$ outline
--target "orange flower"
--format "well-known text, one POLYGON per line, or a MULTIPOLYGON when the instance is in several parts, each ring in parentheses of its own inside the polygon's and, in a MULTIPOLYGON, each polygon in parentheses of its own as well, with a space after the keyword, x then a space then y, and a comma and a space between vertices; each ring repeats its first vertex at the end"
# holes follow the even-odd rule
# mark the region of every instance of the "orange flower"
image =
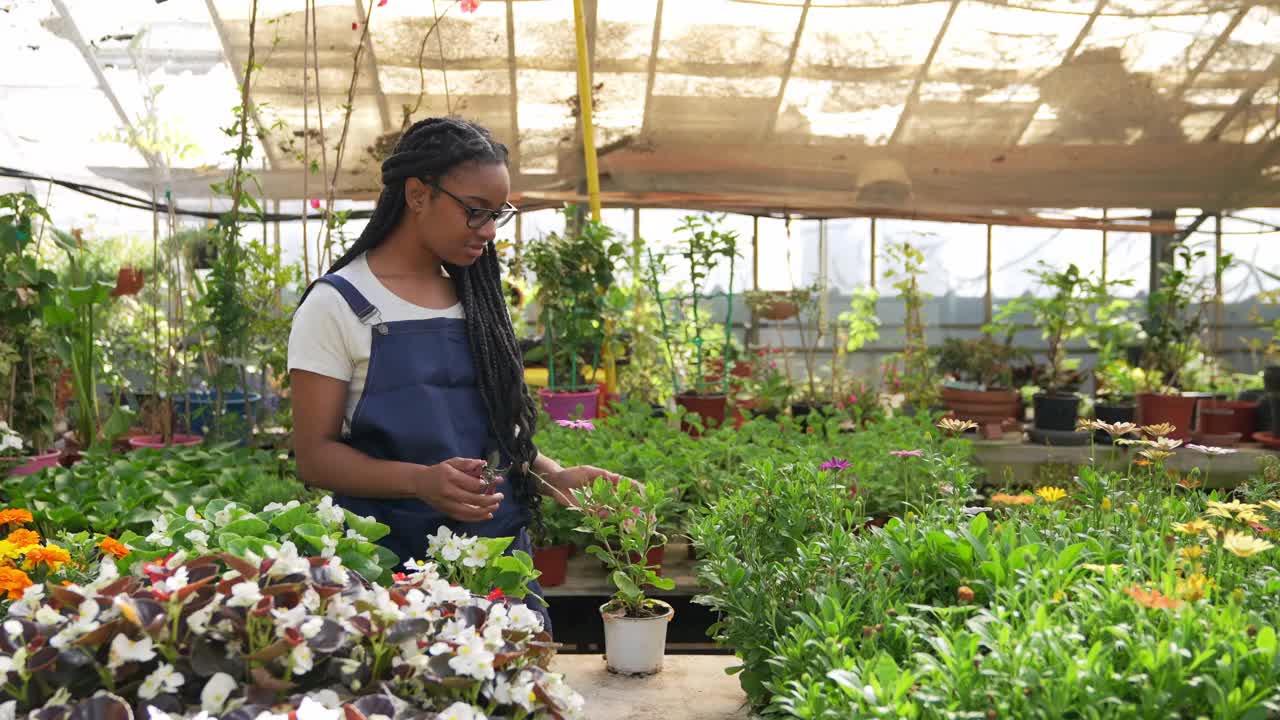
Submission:
POLYGON ((98 545, 104 554, 108 554, 118 558, 123 558, 129 555, 131 551, 126 545, 115 539, 110 537, 105 537, 98 545))
POLYGON ((36 546, 26 553, 24 567, 29 570, 42 563, 48 566, 51 571, 56 571, 64 564, 70 561, 69 553, 63 547, 51 546, 36 546))
POLYGON ((12 508, 0 510, 0 525, 13 524, 22 525, 33 522, 33 517, 29 510, 21 509, 15 509, 12 508))
POLYGON ((1151 463, 1151 461, 1145 458, 1139 458, 1134 461, 1134 464, 1141 467, 1149 466, 1151 463))
POLYGON ((21 550, 40 544, 41 539, 39 534, 35 531, 27 529, 16 529, 4 539, 21 550))
POLYGON ((1132 585, 1124 591, 1139 604, 1147 608, 1164 609, 1175 609, 1181 606, 1182 602, 1165 596, 1157 590, 1146 591, 1136 585, 1132 585))
POLYGON ((21 598, 24 590, 33 584, 25 572, 14 568, 10 568, 0 567, 0 592, 7 592, 7 596, 9 600, 17 600, 21 598))
POLYGON ((1035 502, 1035 497, 1031 495, 1027 494, 1012 495, 1003 493, 998 493, 990 497, 991 502, 999 504, 1016 505, 1028 505, 1035 502))

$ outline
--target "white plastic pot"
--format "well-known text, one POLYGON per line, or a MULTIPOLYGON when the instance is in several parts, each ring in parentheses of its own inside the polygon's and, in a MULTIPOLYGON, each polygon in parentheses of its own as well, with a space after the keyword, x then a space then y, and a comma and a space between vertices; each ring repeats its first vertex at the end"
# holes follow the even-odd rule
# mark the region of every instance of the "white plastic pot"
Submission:
POLYGON ((627 675, 645 675, 657 673, 662 670, 668 624, 673 618, 674 610, 668 603, 650 599, 649 603, 665 610, 663 614, 654 617, 640 618, 627 617, 620 611, 607 610, 608 604, 600 606, 605 633, 605 656, 607 668, 610 672, 627 675))

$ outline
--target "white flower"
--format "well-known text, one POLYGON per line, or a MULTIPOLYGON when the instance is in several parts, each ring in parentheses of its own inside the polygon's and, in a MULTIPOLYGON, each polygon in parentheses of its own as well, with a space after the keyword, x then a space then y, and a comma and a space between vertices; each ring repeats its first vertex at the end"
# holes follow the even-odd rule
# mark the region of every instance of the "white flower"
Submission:
MULTIPOLYGON (((482 711, 469 704, 462 702, 456 702, 437 715, 437 720, 488 720, 482 711)), ((303 720, 300 716, 298 720, 303 720)))
POLYGON ((305 642, 292 648, 289 658, 290 667, 294 675, 299 675, 305 674, 313 668, 313 655, 311 649, 305 642))
POLYGON ((187 586, 189 577, 187 568, 185 566, 179 568, 174 574, 158 583, 154 586, 161 592, 170 594, 178 592, 187 586))
POLYGON ((1235 449, 1194 444, 1187 444, 1187 448, 1200 453, 1211 456, 1220 456, 1234 454, 1239 451, 1235 449))
POLYGON ((216 603, 210 603, 199 609, 193 612, 187 618, 188 626, 193 633, 197 635, 205 635, 208 631, 208 624, 216 607, 216 603))
POLYGON ((262 512, 272 512, 286 508, 284 505, 278 502, 273 502, 268 504, 262 508, 262 512))
POLYGON ((277 549, 269 546, 265 548, 268 557, 272 558, 274 562, 268 572, 268 577, 277 577, 308 572, 310 565, 307 559, 300 556, 296 546, 292 541, 286 541, 277 549))
POLYGON ((301 599, 301 604, 310 612, 315 612, 319 609, 322 599, 319 593, 309 586, 304 592, 301 599))
POLYGON ((334 710, 341 710, 344 704, 338 693, 331 689, 327 688, 313 691, 308 695, 311 699, 327 709, 334 710))
POLYGON ((403 563, 404 567, 411 573, 417 573, 428 572, 436 568, 435 564, 426 560, 418 560, 411 557, 403 563))
POLYGON ((214 524, 219 527, 224 527, 232 522, 234 512, 237 508, 236 503, 230 503, 222 509, 214 513, 213 520, 214 524))
POLYGON ((141 684, 137 692, 139 697, 146 699, 152 699, 161 693, 172 693, 177 691, 185 682, 183 675, 175 670, 173 666, 167 663, 163 663, 150 674, 141 684))
POLYGON ((380 587, 375 587, 373 601, 374 607, 372 613, 384 622, 390 623, 395 622, 404 618, 404 614, 397 603, 391 598, 386 588, 380 587))
POLYGON ((222 672, 218 672, 211 677, 201 692, 201 706, 203 711, 213 715, 220 713, 231 693, 236 687, 236 682, 229 674, 222 672))
POLYGON ((553 673, 543 675, 540 684, 543 690, 551 700, 563 710, 562 715, 566 718, 584 718, 585 699, 571 687, 564 683, 562 675, 553 673))
POLYGON ((473 538, 473 541, 467 549, 467 554, 462 563, 465 567, 481 568, 487 566, 489 559, 489 549, 487 545, 478 541, 473 538))
POLYGON ((10 700, 0 705, 0 720, 15 720, 16 714, 16 700, 10 700))
POLYGON ((171 717, 167 713, 149 705, 147 708, 148 716, 149 720, 171 720, 171 717))
POLYGON ((202 551, 207 549, 208 537, 207 533, 202 530, 194 529, 185 533, 184 537, 198 549, 202 551))
POLYGON ((280 637, 284 637, 284 633, 286 629, 300 626, 308 617, 307 609, 300 604, 288 609, 276 608, 271 611, 276 622, 277 632, 280 637))
POLYGON ((345 514, 342 508, 335 505, 331 496, 324 496, 317 506, 316 511, 317 516, 327 525, 337 525, 341 526, 345 521, 345 514))
POLYGON ((508 619, 511 629, 520 632, 535 634, 543 630, 543 621, 541 616, 524 604, 515 604, 508 609, 508 619))
POLYGON ((23 634, 23 628, 21 623, 16 620, 7 620, 3 622, 3 629, 10 637, 15 639, 23 634))
POLYGON ((40 625, 51 626, 61 625, 66 619, 59 613, 46 605, 42 605, 35 615, 35 622, 40 625))
POLYGON ((231 597, 225 604, 230 607, 240 607, 249 608, 255 606, 263 597, 257 583, 253 581, 243 581, 231 587, 231 597))
POLYGON ((441 525, 434 535, 428 535, 428 552, 432 557, 439 556, 445 545, 451 540, 453 536, 451 531, 447 526, 441 525))
POLYGON ((449 666, 458 674, 468 676, 480 680, 488 680, 494 677, 493 663, 495 658, 494 654, 488 650, 482 638, 476 637, 473 631, 471 637, 457 646, 453 652, 453 656, 448 662, 449 666))
POLYGON ((4 655, 0 655, 0 676, 5 676, 14 669, 15 665, 13 660, 11 657, 4 655))
POLYGON ((181 566, 186 562, 188 555, 187 550, 180 550, 169 556, 164 565, 167 569, 172 570, 181 566))
POLYGON ((103 559, 99 566, 99 571, 97 577, 93 582, 89 584, 88 588, 95 591, 117 580, 119 576, 119 571, 115 562, 109 559, 103 559))
POLYGON ((297 720, 341 720, 344 714, 342 710, 328 708, 310 697, 304 697, 296 712, 296 716, 297 720))
POLYGON ((329 583, 337 585, 345 585, 348 581, 348 574, 346 570, 342 565, 341 557, 330 557, 324 568, 324 576, 329 583))
POLYGON ((368 541, 366 537, 357 531, 353 529, 347 529, 345 536, 346 538, 353 539, 359 542, 366 542, 368 541))
POLYGON ((505 705, 515 705, 520 707, 527 713, 532 713, 537 702, 533 686, 533 680, 529 673, 524 673, 509 679, 505 677, 499 677, 495 679, 492 697, 499 703, 505 705))
POLYGON ((9 616, 21 618, 30 617, 42 604, 44 598, 45 588, 43 584, 36 583, 25 588, 20 599, 12 603, 9 608, 9 616))
POLYGON ((321 558, 333 558, 337 549, 337 541, 330 536, 326 535, 321 538, 322 545, 321 558))
POLYGON ((453 536, 447 539, 444 544, 440 549, 439 557, 448 562, 456 562, 467 548, 467 545, 460 536, 453 536))
POLYGON ((109 669, 117 669, 127 662, 147 662, 154 659, 156 655, 152 639, 145 635, 139 641, 133 641, 123 634, 119 634, 114 637, 110 646, 108 666, 109 669))
POLYGON ((302 623, 299 628, 300 632, 305 639, 309 640, 313 638, 323 629, 324 623, 323 618, 317 617, 310 617, 302 623))

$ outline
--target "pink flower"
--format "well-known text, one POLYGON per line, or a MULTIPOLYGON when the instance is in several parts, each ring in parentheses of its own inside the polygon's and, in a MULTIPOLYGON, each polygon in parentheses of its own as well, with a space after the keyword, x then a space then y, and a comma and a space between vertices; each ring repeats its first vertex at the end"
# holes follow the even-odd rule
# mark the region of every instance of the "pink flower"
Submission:
POLYGON ((842 458, 834 458, 834 457, 820 465, 820 471, 841 471, 847 469, 850 465, 848 461, 842 458))
POLYGON ((460 0, 460 9, 465 13, 474 13, 478 8, 479 4, 479 0, 460 0))
POLYGON ((644 513, 642 509, 638 506, 632 506, 630 509, 631 514, 636 517, 642 517, 644 513))
POLYGON ((319 209, 321 205, 319 198, 312 198, 310 201, 310 205, 312 209, 319 209))
POLYGON ((890 454, 899 457, 923 457, 923 450, 919 449, 914 450, 902 450, 890 451, 890 454))
POLYGON ((351 24, 351 28, 354 32, 355 31, 359 29, 359 24, 358 22, 354 22, 351 24))
POLYGON ((636 527, 636 520, 633 518, 627 518, 621 522, 621 529, 624 534, 629 534, 635 531, 636 527))
POLYGON ((379 0, 378 4, 377 2, 377 7, 382 7, 386 5, 388 1, 389 0, 379 0))
POLYGON ((590 431, 594 431, 594 426, 592 422, 588 420, 558 420, 557 423, 560 427, 570 429, 590 431))

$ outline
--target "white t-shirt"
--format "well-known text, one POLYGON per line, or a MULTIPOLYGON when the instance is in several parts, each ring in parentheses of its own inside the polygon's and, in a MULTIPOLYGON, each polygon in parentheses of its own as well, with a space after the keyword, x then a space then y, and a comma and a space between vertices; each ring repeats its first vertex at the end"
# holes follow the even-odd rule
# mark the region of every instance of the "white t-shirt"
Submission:
MULTIPOLYGON (((348 430, 355 408, 364 389, 371 347, 373 326, 361 322, 336 288, 326 283, 317 283, 295 314, 292 325, 288 351, 288 368, 305 370, 349 383, 344 423, 344 435, 348 430)), ((365 254, 361 255, 336 273, 347 280, 377 308, 383 322, 444 318, 462 319, 464 314, 460 303, 446 309, 430 309, 410 303, 398 297, 383 285, 370 270, 365 254)))

